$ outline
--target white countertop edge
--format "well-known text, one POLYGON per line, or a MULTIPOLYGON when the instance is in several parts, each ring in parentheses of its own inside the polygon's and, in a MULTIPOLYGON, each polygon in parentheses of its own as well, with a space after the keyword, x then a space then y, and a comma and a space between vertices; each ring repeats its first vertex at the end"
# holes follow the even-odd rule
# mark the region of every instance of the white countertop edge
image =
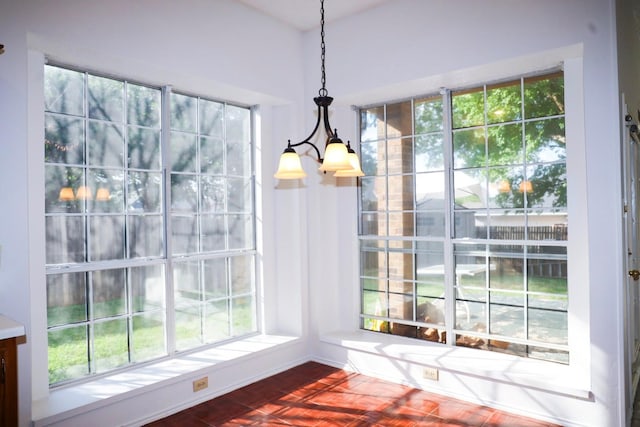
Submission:
POLYGON ((23 325, 5 316, 0 315, 0 340, 5 339, 13 338, 25 335, 25 329, 23 325))

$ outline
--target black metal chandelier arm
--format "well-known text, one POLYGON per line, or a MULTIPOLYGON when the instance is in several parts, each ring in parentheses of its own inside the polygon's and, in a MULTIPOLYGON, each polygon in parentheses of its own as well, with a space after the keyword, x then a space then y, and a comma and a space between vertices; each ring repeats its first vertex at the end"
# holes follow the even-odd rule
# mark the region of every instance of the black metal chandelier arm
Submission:
POLYGON ((329 122, 329 117, 328 106, 323 106, 323 118, 324 126, 327 137, 326 143, 328 144, 329 140, 335 137, 336 136, 329 122))
POLYGON ((316 145, 307 140, 304 140, 294 144, 292 144, 289 139, 288 147, 292 148, 300 146, 304 144, 307 144, 311 146, 315 151, 317 156, 317 160, 320 164, 321 163, 323 162, 323 158, 321 156, 320 151, 316 145))

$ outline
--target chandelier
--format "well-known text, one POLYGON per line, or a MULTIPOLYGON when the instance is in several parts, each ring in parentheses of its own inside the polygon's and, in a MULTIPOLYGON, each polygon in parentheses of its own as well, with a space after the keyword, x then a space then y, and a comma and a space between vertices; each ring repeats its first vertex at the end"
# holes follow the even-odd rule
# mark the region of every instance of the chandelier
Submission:
POLYGON ((324 27, 324 0, 321 0, 321 18, 320 22, 321 48, 321 82, 322 86, 319 90, 319 96, 314 98, 317 109, 317 119, 314 129, 307 138, 297 143, 292 144, 291 139, 280 158, 278 170, 273 177, 280 179, 295 179, 304 178, 306 174, 302 167, 300 157, 293 148, 306 144, 310 145, 315 150, 317 161, 321 164, 319 170, 325 172, 334 172, 335 177, 356 177, 364 175, 360 166, 360 161, 357 155, 350 145, 348 140, 346 145, 338 136, 337 129, 332 128, 329 122, 328 108, 334 99, 328 95, 326 87, 324 27), (326 135, 324 159, 321 155, 320 150, 311 140, 319 129, 321 121, 326 135))

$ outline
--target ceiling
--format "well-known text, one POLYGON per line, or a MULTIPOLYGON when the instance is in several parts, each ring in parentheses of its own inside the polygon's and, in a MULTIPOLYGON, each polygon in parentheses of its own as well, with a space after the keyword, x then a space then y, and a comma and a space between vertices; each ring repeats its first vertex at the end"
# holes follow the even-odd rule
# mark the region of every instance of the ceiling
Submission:
MULTIPOLYGON (((320 18, 320 0, 236 0, 263 13, 279 20, 290 26, 302 31, 306 31, 319 26, 320 18)), ((327 2, 326 1, 324 6, 325 12, 325 22, 329 22, 370 9, 380 4, 392 0, 336 0, 327 2)))

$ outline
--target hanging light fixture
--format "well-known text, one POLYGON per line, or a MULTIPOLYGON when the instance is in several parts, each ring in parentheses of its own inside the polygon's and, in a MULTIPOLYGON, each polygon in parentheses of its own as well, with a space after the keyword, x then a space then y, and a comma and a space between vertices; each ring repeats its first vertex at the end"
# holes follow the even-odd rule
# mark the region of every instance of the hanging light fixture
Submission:
POLYGON ((342 177, 352 177, 363 176, 358 156, 350 146, 349 140, 346 145, 338 136, 337 129, 332 128, 329 122, 328 108, 334 99, 328 96, 328 92, 326 88, 325 57, 324 24, 324 0, 321 0, 321 19, 320 23, 321 33, 321 82, 322 86, 319 92, 319 96, 314 98, 318 111, 316 124, 312 132, 306 139, 294 144, 289 140, 286 148, 280 158, 278 170, 274 177, 280 179, 298 179, 306 176, 301 164, 300 157, 293 148, 306 144, 314 148, 317 156, 317 160, 321 165, 319 169, 324 172, 335 172, 335 176, 342 177), (319 129, 321 120, 326 136, 324 159, 321 155, 320 150, 311 140, 319 129))

